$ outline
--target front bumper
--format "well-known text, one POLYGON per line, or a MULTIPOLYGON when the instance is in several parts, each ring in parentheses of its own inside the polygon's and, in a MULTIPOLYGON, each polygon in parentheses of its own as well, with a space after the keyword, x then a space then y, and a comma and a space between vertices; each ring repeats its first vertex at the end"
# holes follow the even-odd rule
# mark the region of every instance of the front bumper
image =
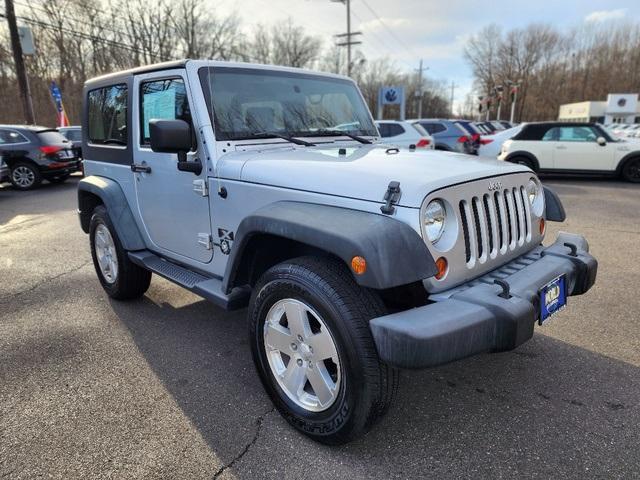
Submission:
POLYGON ((436 366, 483 352, 496 352, 514 349, 532 337, 534 325, 539 318, 539 289, 560 275, 566 275, 567 296, 582 295, 594 285, 597 272, 597 260, 590 255, 587 241, 580 235, 560 233, 554 244, 547 247, 540 246, 505 266, 464 285, 452 289, 450 295, 438 295, 439 300, 428 305, 373 319, 370 324, 379 355, 384 362, 400 368, 422 368, 436 366), (495 279, 505 282, 509 285, 509 299, 501 286, 494 284, 495 279))

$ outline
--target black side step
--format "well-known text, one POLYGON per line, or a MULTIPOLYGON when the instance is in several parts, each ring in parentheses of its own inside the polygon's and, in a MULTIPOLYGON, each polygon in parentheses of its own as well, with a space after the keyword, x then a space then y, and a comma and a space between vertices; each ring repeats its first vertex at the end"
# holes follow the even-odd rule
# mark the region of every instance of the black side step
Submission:
POLYGON ((157 274, 208 300, 226 310, 232 310, 242 308, 248 304, 250 293, 249 288, 235 288, 228 296, 222 292, 222 280, 197 273, 163 259, 148 250, 144 250, 127 253, 132 262, 157 274))

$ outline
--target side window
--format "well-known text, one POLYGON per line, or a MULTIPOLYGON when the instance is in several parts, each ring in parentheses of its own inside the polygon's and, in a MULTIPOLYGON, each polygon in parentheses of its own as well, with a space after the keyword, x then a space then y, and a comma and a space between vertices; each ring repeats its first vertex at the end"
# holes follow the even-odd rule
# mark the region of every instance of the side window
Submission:
POLYGON ((389 133, 388 124, 386 123, 379 123, 377 126, 379 131, 382 138, 386 138, 389 137, 389 133))
POLYGON ((14 131, 8 130, 0 130, 0 145, 6 145, 22 143, 28 143, 29 140, 19 133, 14 131))
POLYGON ((387 124, 388 128, 388 136, 391 137, 397 136, 402 134, 405 133, 405 129, 400 125, 393 123, 387 124))
POLYGON ((598 136, 592 128, 588 126, 573 126, 571 127, 562 127, 558 128, 559 132, 558 139, 559 141, 568 142, 595 142, 598 136))
POLYGON ((143 145, 149 145, 149 121, 153 119, 162 119, 171 120, 178 119, 183 120, 192 125, 191 115, 184 82, 182 78, 172 78, 146 82, 141 84, 141 136, 140 143, 143 145))
POLYGON ((90 91, 88 95, 88 133, 89 141, 96 144, 127 145, 127 89, 126 85, 114 85, 90 91))
POLYGON ((547 130, 547 132, 543 135, 541 140, 544 141, 558 141, 559 135, 559 130, 561 130, 557 127, 555 127, 547 130))
POLYGON ((445 126, 439 123, 425 123, 421 123, 421 125, 432 135, 446 130, 445 126))

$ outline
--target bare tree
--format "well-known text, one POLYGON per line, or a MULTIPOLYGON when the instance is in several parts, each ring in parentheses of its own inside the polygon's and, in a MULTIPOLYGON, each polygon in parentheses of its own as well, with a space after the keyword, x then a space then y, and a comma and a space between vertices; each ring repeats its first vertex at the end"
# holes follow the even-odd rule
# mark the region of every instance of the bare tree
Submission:
POLYGON ((322 44, 319 38, 306 34, 302 27, 294 25, 292 19, 290 18, 284 22, 275 25, 269 29, 263 26, 257 28, 250 46, 250 54, 257 62, 304 68, 312 66, 318 59, 322 44))

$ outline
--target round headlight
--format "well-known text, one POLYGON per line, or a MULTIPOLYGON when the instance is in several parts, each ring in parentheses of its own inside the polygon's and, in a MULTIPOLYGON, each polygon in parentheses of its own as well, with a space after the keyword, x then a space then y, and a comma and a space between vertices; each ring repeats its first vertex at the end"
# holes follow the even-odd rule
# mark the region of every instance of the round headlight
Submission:
POLYGON ((429 241, 434 244, 440 239, 444 231, 446 216, 446 210, 443 203, 439 200, 432 200, 427 206, 424 211, 424 231, 429 241))
POLYGON ((540 183, 533 178, 531 178, 528 183, 525 190, 526 190, 527 196, 533 212, 538 217, 542 216, 543 211, 544 207, 544 195, 540 183))

